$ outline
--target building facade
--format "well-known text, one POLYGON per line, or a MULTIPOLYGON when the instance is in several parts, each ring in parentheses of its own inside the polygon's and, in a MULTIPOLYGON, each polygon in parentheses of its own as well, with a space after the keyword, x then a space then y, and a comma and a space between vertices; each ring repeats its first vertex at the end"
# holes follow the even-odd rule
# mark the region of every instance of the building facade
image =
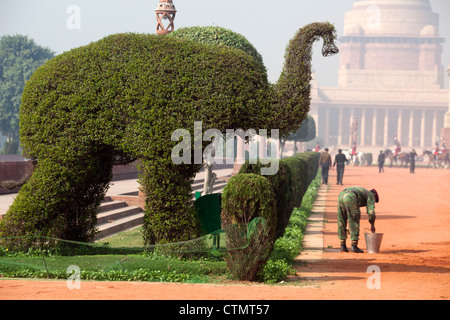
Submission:
POLYGON ((445 70, 442 64, 442 44, 445 40, 439 36, 439 15, 433 12, 429 0, 356 0, 351 11, 346 13, 343 34, 339 39, 340 59, 337 87, 322 87, 313 80, 312 89, 311 115, 315 118, 319 135, 326 145, 348 146, 352 145, 352 126, 357 128, 357 146, 391 146, 396 137, 402 146, 429 148, 439 141, 444 122, 444 116, 448 109, 448 91, 444 87, 445 70))

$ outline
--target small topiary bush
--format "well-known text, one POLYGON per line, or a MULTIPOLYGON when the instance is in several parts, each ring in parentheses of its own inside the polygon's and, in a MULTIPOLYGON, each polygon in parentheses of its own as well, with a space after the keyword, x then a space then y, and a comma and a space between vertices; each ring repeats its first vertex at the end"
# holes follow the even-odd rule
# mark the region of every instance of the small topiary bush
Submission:
POLYGON ((264 177, 253 174, 240 174, 231 178, 224 189, 222 197, 222 212, 221 217, 222 223, 222 227, 227 235, 227 248, 242 248, 235 250, 231 250, 227 252, 225 259, 230 272, 237 278, 241 280, 253 281, 259 280, 259 276, 271 252, 275 236, 276 219, 275 210, 275 197, 270 184, 264 177))

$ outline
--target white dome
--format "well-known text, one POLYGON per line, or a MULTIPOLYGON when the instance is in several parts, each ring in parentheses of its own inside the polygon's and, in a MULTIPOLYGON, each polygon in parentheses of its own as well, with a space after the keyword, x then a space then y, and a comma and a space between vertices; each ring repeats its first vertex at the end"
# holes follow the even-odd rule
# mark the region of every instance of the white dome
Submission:
POLYGON ((350 35, 345 32, 353 31, 353 25, 358 25, 363 29, 366 36, 395 36, 420 37, 422 30, 426 28, 425 32, 431 32, 433 26, 435 33, 433 36, 438 36, 439 24, 439 16, 432 11, 431 5, 429 0, 356 0, 351 11, 346 13, 344 27, 344 36, 350 35))

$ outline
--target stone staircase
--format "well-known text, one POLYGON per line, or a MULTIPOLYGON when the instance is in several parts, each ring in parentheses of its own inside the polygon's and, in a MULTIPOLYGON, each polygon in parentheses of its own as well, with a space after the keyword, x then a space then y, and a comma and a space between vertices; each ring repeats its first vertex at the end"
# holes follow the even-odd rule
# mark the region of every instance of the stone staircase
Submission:
MULTIPOLYGON (((215 181, 213 189, 213 193, 221 193, 226 185, 227 183, 227 181, 219 178, 215 181)), ((192 185, 192 189, 195 196, 195 192, 203 192, 204 182, 204 180, 202 179, 196 179, 192 185)))
MULTIPOLYGON (((107 196, 101 204, 98 210, 97 219, 97 227, 100 232, 95 236, 96 241, 139 226, 143 224, 144 211, 141 207, 128 205, 126 201, 113 200, 112 197, 107 196)), ((221 193, 226 185, 227 180, 217 179, 214 185, 213 192, 216 193, 221 193)), ((196 179, 192 185, 193 193, 193 200, 195 197, 195 192, 197 191, 202 192, 204 183, 203 179, 196 179)), ((135 196, 130 196, 130 198, 137 198, 137 191, 135 196)))
POLYGON ((128 206, 125 201, 116 201, 109 197, 105 197, 98 210, 97 219, 97 226, 99 233, 95 236, 96 240, 102 239, 115 234, 138 226, 142 224, 144 215, 142 208, 135 206, 128 206))

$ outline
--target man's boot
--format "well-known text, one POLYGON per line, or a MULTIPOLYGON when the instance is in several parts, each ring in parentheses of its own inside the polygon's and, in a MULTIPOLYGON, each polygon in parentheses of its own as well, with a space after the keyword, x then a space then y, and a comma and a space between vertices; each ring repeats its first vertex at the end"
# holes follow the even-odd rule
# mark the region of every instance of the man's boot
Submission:
POLYGON ((342 241, 341 239, 341 243, 340 252, 349 252, 348 248, 347 248, 345 240, 342 241))
POLYGON ((364 251, 358 248, 358 241, 352 241, 352 243, 351 252, 356 253, 364 253, 364 251))

